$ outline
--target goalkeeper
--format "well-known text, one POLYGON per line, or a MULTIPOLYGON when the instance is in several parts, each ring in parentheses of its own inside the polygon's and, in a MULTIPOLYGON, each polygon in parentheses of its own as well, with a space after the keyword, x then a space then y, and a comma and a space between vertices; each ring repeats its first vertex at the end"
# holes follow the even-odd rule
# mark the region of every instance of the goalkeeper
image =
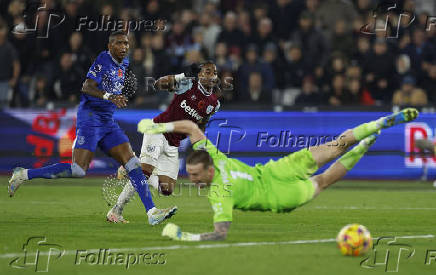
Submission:
POLYGON ((189 135, 195 151, 186 159, 186 167, 190 180, 197 184, 205 184, 210 185, 208 197, 214 212, 214 232, 198 234, 182 232, 178 226, 168 223, 161 234, 176 240, 188 241, 221 240, 225 239, 232 221, 232 209, 271 211, 276 212, 287 212, 301 206, 310 201, 322 191, 342 178, 363 156, 375 141, 381 129, 387 128, 414 120, 418 115, 418 111, 412 107, 386 117, 382 117, 377 120, 362 124, 352 129, 347 130, 336 140, 317 146, 306 148, 275 161, 271 160, 264 165, 258 164, 253 167, 235 159, 229 158, 215 147, 205 136, 195 123, 185 120, 168 123, 154 123, 150 120, 144 119, 138 125, 138 132, 153 134, 168 132, 175 132, 189 135), (313 175, 319 168, 339 157, 341 157, 321 174, 313 175), (348 151, 350 147, 357 143, 355 147, 348 151))

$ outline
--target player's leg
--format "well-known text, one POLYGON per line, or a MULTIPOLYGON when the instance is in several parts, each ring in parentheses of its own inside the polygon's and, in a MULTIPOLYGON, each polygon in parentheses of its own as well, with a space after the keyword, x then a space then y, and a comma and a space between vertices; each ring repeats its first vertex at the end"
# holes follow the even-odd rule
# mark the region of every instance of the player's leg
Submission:
MULTIPOLYGON (((134 187, 129 180, 124 186, 122 191, 118 197, 117 202, 108 212, 106 216, 107 217, 107 221, 116 223, 120 222, 125 223, 129 222, 123 218, 123 212, 124 208, 132 198, 135 195, 136 191, 134 187)), ((153 180, 153 177, 150 177, 151 173, 148 171, 153 171, 154 167, 147 164, 141 163, 141 167, 144 174, 148 177, 147 184, 152 185, 150 180, 153 180)), ((117 178, 120 179, 126 178, 129 179, 126 169, 122 166, 119 166, 117 173, 117 178)))
POLYGON ((415 141, 415 144, 417 148, 423 151, 427 151, 426 150, 430 152, 434 155, 435 153, 435 144, 431 141, 427 139, 419 139, 415 141))
POLYGON ((98 130, 92 129, 78 129, 76 139, 73 145, 73 154, 72 163, 58 163, 43 167, 34 169, 15 168, 12 176, 9 181, 8 191, 10 196, 12 197, 18 189, 24 182, 37 178, 55 179, 56 178, 71 178, 84 177, 91 161, 92 160, 97 143, 98 137, 98 130), (77 138, 79 138, 79 142, 77 142, 77 138))
POLYGON ((388 128, 401 123, 405 123, 414 120, 418 115, 418 111, 413 108, 408 108, 396 113, 390 115, 386 117, 382 117, 376 120, 366 123, 364 123, 352 129, 347 130, 340 135, 336 140, 321 145, 309 147, 309 151, 313 154, 311 155, 319 167, 323 166, 327 163, 333 160, 347 152, 348 148, 367 137, 378 132, 382 129, 388 128))
POLYGON ((124 166, 131 182, 139 196, 147 212, 148 220, 151 225, 154 225, 159 223, 175 214, 177 207, 175 207, 164 209, 157 209, 154 205, 149 187, 147 183, 147 179, 142 170, 139 159, 134 155, 127 137, 115 122, 99 143, 100 148, 124 166))
POLYGON ((168 144, 168 142, 162 134, 163 142, 163 152, 159 158, 157 165, 157 171, 155 171, 158 176, 160 189, 162 194, 167 196, 172 194, 176 185, 177 178, 179 169, 179 160, 178 147, 172 146, 168 144))
MULTIPOLYGON (((147 183, 157 190, 159 190, 159 180, 156 175, 152 175, 155 168, 157 166, 158 160, 162 150, 162 141, 158 135, 151 135, 143 134, 143 141, 141 149, 140 158, 141 165, 143 172, 147 177, 148 179, 147 183)), ((107 214, 107 220, 113 222, 116 220, 120 220, 124 221, 124 218, 122 217, 123 209, 135 194, 136 193, 135 189, 129 181, 124 187, 118 198, 117 202, 107 214)), ((124 175, 128 177, 125 169, 121 166, 118 170, 118 177, 122 177, 124 175)), ((163 137, 164 139, 163 135, 159 135, 163 137)))
POLYGON ((351 170, 355 165, 364 155, 368 150, 370 146, 374 143, 378 135, 374 134, 362 140, 352 149, 346 153, 335 162, 326 170, 321 174, 315 176, 310 179, 314 185, 315 189, 314 197, 318 195, 321 191, 343 178, 349 170, 351 170))

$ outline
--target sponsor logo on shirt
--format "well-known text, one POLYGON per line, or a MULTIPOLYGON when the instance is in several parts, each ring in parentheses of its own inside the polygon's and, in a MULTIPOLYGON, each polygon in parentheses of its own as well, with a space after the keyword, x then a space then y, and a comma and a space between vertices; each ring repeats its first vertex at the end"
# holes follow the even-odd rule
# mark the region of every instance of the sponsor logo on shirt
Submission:
POLYGON ((83 145, 85 142, 85 137, 83 136, 78 136, 77 138, 77 142, 79 145, 83 145))
POLYGON ((244 172, 236 171, 230 171, 232 178, 235 179, 240 178, 245 179, 251 181, 253 181, 253 179, 252 175, 248 174, 244 172))
POLYGON ((155 150, 155 146, 149 145, 146 147, 147 152, 150 153, 154 152, 155 150))
POLYGON ((193 108, 188 105, 187 106, 186 100, 184 100, 180 103, 180 107, 188 114, 197 120, 200 121, 203 119, 203 116, 199 115, 197 111, 193 108))

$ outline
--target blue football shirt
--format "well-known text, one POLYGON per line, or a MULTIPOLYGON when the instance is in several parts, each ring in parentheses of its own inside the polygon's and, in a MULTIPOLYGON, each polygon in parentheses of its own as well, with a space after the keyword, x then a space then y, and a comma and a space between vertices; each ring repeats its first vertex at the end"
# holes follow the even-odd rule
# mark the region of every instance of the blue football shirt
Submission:
MULTIPOLYGON (((90 68, 86 77, 92 79, 98 83, 98 88, 106 92, 117 95, 122 93, 125 73, 129 63, 128 57, 125 57, 121 63, 117 62, 108 51, 103 51, 98 56, 90 68)), ((116 107, 112 102, 88 95, 82 93, 77 115, 77 125, 100 126, 108 122, 114 121, 112 117, 116 107)))

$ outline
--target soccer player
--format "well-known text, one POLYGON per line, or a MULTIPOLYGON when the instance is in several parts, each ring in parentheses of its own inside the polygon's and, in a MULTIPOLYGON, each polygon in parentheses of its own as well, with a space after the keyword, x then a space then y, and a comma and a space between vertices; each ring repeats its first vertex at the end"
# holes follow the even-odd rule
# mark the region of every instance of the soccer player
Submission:
MULTIPOLYGON (((152 120, 157 123, 162 123, 180 120, 189 120, 198 125, 200 129, 204 129, 211 116, 219 109, 220 103, 217 97, 217 93, 219 89, 217 85, 217 72, 216 65, 212 62, 208 61, 199 65, 193 63, 185 73, 161 77, 153 84, 157 90, 164 90, 174 93, 174 98, 166 110, 152 120)), ((181 140, 186 138, 186 134, 174 133, 160 133, 158 134, 144 134, 140 157, 140 160, 143 172, 149 177, 148 184, 165 195, 170 195, 173 191, 177 179, 179 168, 178 148, 181 140)), ((125 223, 127 222, 122 215, 125 206, 134 194, 134 190, 131 184, 126 184, 118 199, 116 204, 111 208, 107 214, 107 220, 115 223, 120 222, 125 223)), ((124 173, 124 169, 120 166, 118 177, 122 177, 124 173)))
POLYGON ((264 165, 258 163, 254 168, 238 160, 229 158, 221 152, 210 142, 196 125, 189 121, 178 121, 171 123, 154 123, 149 120, 142 120, 138 125, 138 131, 146 133, 175 132, 189 135, 195 151, 188 157, 186 167, 191 181, 197 184, 205 183, 210 186, 208 197, 214 212, 213 218, 215 231, 210 233, 194 234, 181 231, 179 227, 173 224, 167 224, 162 232, 162 236, 167 236, 175 240, 189 241, 212 240, 222 240, 226 238, 232 219, 232 209, 255 210, 270 210, 274 212, 281 212, 290 211, 305 204, 317 196, 320 192, 339 180, 360 160, 368 149, 375 141, 378 132, 382 129, 414 120, 418 114, 417 109, 409 108, 386 117, 357 126, 342 133, 338 139, 321 145, 300 150, 276 161, 271 160, 264 165), (312 175, 320 168, 337 157, 341 157, 325 171, 318 175, 312 175), (359 144, 347 152, 350 147, 357 143, 359 144))
POLYGON ((36 169, 15 168, 9 182, 8 192, 11 198, 24 182, 37 178, 48 178, 46 179, 84 177, 95 152, 97 146, 110 156, 123 165, 135 189, 138 193, 147 212, 149 224, 155 225, 170 217, 176 212, 177 208, 159 209, 155 207, 147 184, 147 179, 141 169, 139 159, 134 155, 127 137, 112 117, 116 108, 123 108, 127 106, 127 99, 122 93, 125 72, 129 64, 127 55, 129 48, 128 36, 122 31, 112 32, 109 38, 108 51, 101 52, 89 70, 82 88, 82 93, 77 115, 77 123, 76 138, 73 145, 72 163, 59 163, 36 169))
POLYGON ((435 153, 435 149, 436 145, 431 141, 427 139, 417 139, 415 142, 415 146, 423 152, 428 151, 434 156, 436 155, 435 153))

